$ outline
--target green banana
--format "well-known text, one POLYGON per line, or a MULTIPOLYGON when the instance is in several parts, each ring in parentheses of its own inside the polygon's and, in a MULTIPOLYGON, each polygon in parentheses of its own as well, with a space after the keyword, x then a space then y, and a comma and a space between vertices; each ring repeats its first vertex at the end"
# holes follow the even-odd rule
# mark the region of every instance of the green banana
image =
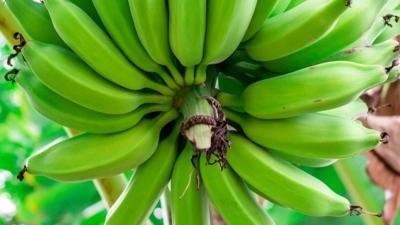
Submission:
POLYGON ((114 114, 124 114, 132 111, 141 105, 147 103, 168 103, 172 100, 170 96, 164 96, 156 94, 150 94, 130 91, 109 82, 94 72, 74 54, 68 50, 54 45, 41 43, 37 41, 29 41, 22 50, 22 54, 27 61, 30 68, 33 72, 45 85, 58 94, 75 103, 101 113, 114 114))
POLYGON ((257 34, 245 44, 246 51, 252 59, 263 62, 278 59, 289 55, 309 46, 317 41, 333 28, 339 17, 342 14, 350 7, 346 5, 345 0, 309 0, 295 8, 270 19, 267 19, 257 34))
POLYGON ((356 99, 356 100, 349 103, 340 107, 328 110, 323 111, 319 111, 318 113, 335 116, 351 119, 353 119, 358 116, 364 113, 368 113, 368 106, 360 99, 356 99))
POLYGON ((291 0, 289 4, 286 9, 286 11, 287 11, 301 4, 307 0, 291 0))
POLYGON ((168 15, 167 2, 163 0, 129 0, 129 2, 131 13, 138 36, 143 46, 152 59, 157 63, 167 67, 178 85, 184 85, 184 81, 182 76, 175 66, 173 61, 174 61, 169 45, 168 22, 168 15))
POLYGON ((132 177, 124 191, 109 211, 106 220, 105 225, 119 225, 123 224, 138 225, 142 224, 147 220, 168 182, 170 178, 174 165, 178 150, 177 141, 179 133, 179 126, 176 127, 167 138, 161 141, 155 153, 145 163, 138 167, 134 176, 132 177))
POLYGON ((66 45, 58 35, 52 24, 50 17, 44 5, 31 0, 6 0, 5 3, 8 8, 18 20, 18 21, 22 26, 25 32, 23 32, 26 36, 25 38, 38 40, 42 42, 54 44, 66 47, 66 45))
POLYGON ((376 65, 365 65, 348 62, 332 62, 324 63, 297 71, 288 74, 259 81, 248 86, 240 96, 234 96, 230 98, 224 98, 222 92, 218 98, 223 106, 241 108, 246 112, 251 115, 258 118, 269 119, 286 118, 309 112, 315 112, 329 109, 341 106, 352 101, 360 95, 364 91, 385 81, 387 77, 384 67, 376 65))
POLYGON ((278 0, 278 4, 273 8, 273 10, 270 15, 269 18, 271 18, 281 14, 286 11, 286 10, 289 6, 289 5, 291 2, 291 0, 278 0))
POLYGON ((192 164, 191 161, 194 151, 190 144, 188 142, 176 162, 171 179, 171 205, 172 225, 210 225, 210 217, 208 207, 207 195, 202 185, 198 187, 198 181, 195 177, 199 174, 196 169, 192 164))
POLYGON ((298 156, 296 156, 277 151, 269 151, 270 155, 277 158, 280 158, 289 162, 296 165, 310 167, 317 167, 315 168, 325 167, 329 166, 333 164, 338 160, 334 159, 328 159, 314 158, 310 158, 298 156))
POLYGON ((399 43, 396 39, 390 39, 383 42, 374 45, 370 45, 362 47, 354 48, 340 52, 333 56, 328 58, 326 61, 348 61, 363 64, 376 65, 380 65, 386 67, 390 66, 394 60, 398 57, 399 43))
POLYGON ((104 29, 104 25, 101 20, 99 15, 94 5, 93 0, 66 0, 72 3, 82 9, 85 13, 89 15, 93 21, 95 21, 97 25, 103 29, 104 29))
POLYGON ((121 115, 110 115, 96 112, 76 104, 66 99, 54 92, 39 81, 32 72, 25 70, 21 70, 16 78, 16 82, 23 88, 32 106, 43 115, 52 120, 64 126, 85 132, 96 133, 113 133, 122 131, 134 126, 147 114, 154 112, 170 110, 171 106, 161 105, 144 105, 132 112, 121 115))
POLYGON ((138 90, 148 88, 166 94, 172 95, 174 93, 170 89, 149 79, 144 73, 132 65, 118 49, 107 35, 82 9, 70 2, 62 0, 46 0, 45 5, 48 10, 54 26, 62 39, 66 42, 69 47, 97 72, 107 79, 123 87, 134 90, 138 90))
POLYGON ((191 85, 194 81, 194 66, 198 65, 202 60, 206 29, 206 0, 200 0, 196 1, 188 0, 168 0, 169 16, 169 40, 172 51, 183 66, 187 67, 185 75, 185 83, 191 85))
MULTIPOLYGON (((400 35, 400 23, 392 22, 392 26, 387 26, 389 25, 384 26, 383 30, 375 40, 374 39, 374 44, 377 44, 396 37, 400 35)), ((395 10, 392 14, 399 16, 400 16, 400 10, 395 10)))
POLYGON ((273 11, 276 6, 283 1, 275 0, 257 0, 257 2, 255 10, 251 21, 249 25, 245 35, 242 41, 246 41, 253 37, 261 27, 264 22, 273 11))
POLYGON ((238 175, 234 173, 232 169, 228 166, 221 171, 220 165, 207 165, 206 154, 202 154, 200 158, 200 170, 202 181, 212 202, 226 223, 230 225, 273 225, 275 224, 271 217, 266 212, 257 202, 255 198, 238 175))
POLYGON ((307 215, 312 216, 343 216, 351 213, 351 206, 348 200, 332 191, 327 185, 298 168, 284 161, 270 155, 268 152, 242 137, 237 135, 231 134, 232 146, 228 153, 228 160, 229 164, 240 177, 260 194, 265 197, 279 204, 290 208, 307 215))
MULTIPOLYGON (((315 64, 344 49, 362 36, 370 27, 372 25, 382 9, 389 0, 364 0, 362 1, 353 1, 351 8, 342 14, 339 18, 336 25, 331 31, 316 42, 305 48, 279 59, 266 62, 263 64, 271 71, 279 73, 285 73, 294 71, 315 64)), ((303 4, 299 5, 297 8, 312 1, 308 0, 303 4)), ((295 9, 288 11, 288 13, 295 10, 295 9)))
POLYGON ((207 27, 203 59, 201 65, 197 69, 195 77, 195 83, 200 84, 204 82, 206 78, 206 69, 207 65, 220 63, 229 57, 241 43, 250 23, 256 7, 257 0, 215 0, 207 2, 207 27))
POLYGON ((272 120, 263 120, 225 110, 225 113, 228 119, 238 124, 249 139, 262 146, 274 150, 297 156, 311 158, 336 159, 349 157, 374 148, 379 144, 381 138, 379 132, 365 128, 358 122, 347 118, 343 118, 336 116, 326 115, 319 113, 312 113, 286 119, 272 120))
POLYGON ((112 134, 95 134, 85 133, 51 145, 46 147, 29 158, 26 163, 26 171, 31 174, 44 176, 61 181, 78 181, 95 179, 119 174, 136 167, 143 163, 153 155, 157 148, 161 129, 168 123, 176 118, 178 114, 174 109, 153 119, 145 119, 135 126, 123 132, 112 134))
POLYGON ((147 53, 140 42, 134 26, 129 7, 129 2, 126 0, 115 0, 111 1, 107 0, 93 0, 93 3, 97 11, 107 30, 113 39, 130 60, 132 62, 141 69, 145 71, 157 73, 170 88, 177 88, 177 86, 167 72, 159 65, 154 62, 147 53))

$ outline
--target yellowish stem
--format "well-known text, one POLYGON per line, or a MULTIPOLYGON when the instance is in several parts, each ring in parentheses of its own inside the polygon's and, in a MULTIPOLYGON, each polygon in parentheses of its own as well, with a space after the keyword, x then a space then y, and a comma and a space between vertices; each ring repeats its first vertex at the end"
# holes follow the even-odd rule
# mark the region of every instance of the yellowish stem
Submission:
POLYGON ((5 2, 1 1, 0 2, 0 31, 8 42, 9 44, 14 45, 18 44, 20 42, 14 38, 13 36, 15 32, 25 33, 22 27, 14 16, 9 10, 6 6, 5 2))

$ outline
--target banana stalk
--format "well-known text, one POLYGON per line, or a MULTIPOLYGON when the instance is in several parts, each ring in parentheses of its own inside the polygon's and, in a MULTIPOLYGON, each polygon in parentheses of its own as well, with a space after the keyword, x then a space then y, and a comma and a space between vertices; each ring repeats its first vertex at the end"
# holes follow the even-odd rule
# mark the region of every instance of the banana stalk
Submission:
MULTIPOLYGON (((185 121, 191 117, 198 115, 213 116, 213 110, 212 108, 205 98, 202 97, 204 96, 201 91, 196 89, 188 93, 185 98, 184 103, 182 110, 185 121)), ((211 147, 211 138, 212 134, 211 127, 208 125, 199 124, 189 128, 186 132, 186 136, 192 143, 196 143, 196 149, 207 149, 211 147)))

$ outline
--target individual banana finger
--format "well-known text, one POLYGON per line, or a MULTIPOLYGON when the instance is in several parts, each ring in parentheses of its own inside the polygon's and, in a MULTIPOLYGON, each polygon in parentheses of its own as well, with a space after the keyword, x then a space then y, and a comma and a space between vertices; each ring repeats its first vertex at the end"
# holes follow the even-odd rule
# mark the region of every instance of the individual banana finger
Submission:
POLYGON ((228 161, 235 172, 259 194, 279 204, 310 216, 341 216, 348 215, 352 209, 348 200, 341 196, 335 193, 327 186, 324 183, 289 163, 274 157, 269 154, 263 149, 242 137, 235 134, 231 134, 232 145, 228 155, 228 161))
POLYGON ((189 142, 181 153, 175 165, 171 180, 171 205, 172 225, 210 225, 210 217, 208 207, 208 201, 206 192, 202 184, 200 184, 198 179, 196 179, 199 175, 197 170, 192 163, 192 159, 194 151, 189 142))
POLYGON ((98 112, 109 114, 124 114, 132 111, 141 105, 147 103, 166 103, 171 102, 171 97, 167 96, 130 91, 107 81, 93 71, 72 52, 61 47, 36 41, 30 41, 22 48, 22 53, 32 71, 38 78, 42 82, 53 91, 67 99, 75 103, 98 112))
POLYGON ((381 137, 380 133, 366 128, 356 121, 351 119, 317 113, 312 113, 286 119, 272 120, 263 120, 225 110, 225 113, 228 119, 238 124, 249 139, 264 147, 289 154, 302 157, 330 159, 336 159, 349 157, 374 148, 380 144, 381 137))
POLYGON ((223 97, 227 94, 221 93, 218 98, 223 106, 230 107, 241 108, 249 114, 257 118, 270 119, 286 118, 310 112, 315 112, 338 107, 346 104, 352 101, 360 95, 366 90, 382 83, 388 78, 384 67, 376 65, 365 65, 348 62, 336 61, 321 64, 283 75, 259 81, 252 84, 247 87, 240 96, 223 97), (265 101, 260 101, 260 99, 265 99, 265 101))
POLYGON ((263 62, 282 58, 298 51, 316 42, 328 32, 335 24, 341 14, 350 8, 345 0, 333 0, 329 1, 323 0, 308 0, 294 9, 290 10, 265 21, 262 27, 252 39, 245 43, 245 47, 250 57, 255 60, 263 62))
POLYGON ((65 140, 60 142, 56 142, 44 148, 27 159, 25 168, 22 172, 26 171, 30 174, 44 176, 61 181, 78 181, 102 178, 122 173, 130 169, 135 168, 143 163, 153 155, 157 148, 161 129, 168 123, 176 118, 178 114, 174 109, 153 119, 147 119, 143 120, 137 125, 123 132, 112 134, 95 134, 85 133, 65 140))
POLYGON ((272 219, 266 212, 257 202, 255 198, 238 175, 234 173, 232 169, 228 166, 221 171, 221 169, 218 164, 212 165, 207 164, 206 154, 203 154, 200 159, 200 169, 201 177, 210 199, 226 223, 230 225, 274 225, 275 223, 272 219))

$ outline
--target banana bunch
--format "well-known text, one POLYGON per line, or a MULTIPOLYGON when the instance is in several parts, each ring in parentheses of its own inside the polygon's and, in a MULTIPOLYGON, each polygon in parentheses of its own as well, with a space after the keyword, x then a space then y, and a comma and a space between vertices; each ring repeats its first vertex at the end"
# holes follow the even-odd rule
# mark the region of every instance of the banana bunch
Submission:
POLYGON ((5 0, 5 5, 22 27, 14 34, 21 44, 14 46, 15 53, 10 56, 9 63, 16 66, 4 76, 6 80, 15 82, 21 87, 33 108, 51 120, 73 130, 80 131, 79 135, 54 141, 28 158, 18 178, 23 179, 24 173, 52 178, 61 182, 77 182, 108 177, 136 169, 124 191, 108 212, 105 225, 139 225, 145 222, 163 192, 169 193, 172 225, 210 225, 209 205, 214 207, 228 225, 274 225, 274 221, 256 200, 257 195, 281 206, 290 208, 310 216, 341 216, 364 213, 362 207, 353 205, 345 198, 333 192, 326 184, 302 170, 298 166, 325 167, 341 159, 361 154, 385 142, 385 135, 362 126, 355 118, 369 110, 359 97, 363 92, 397 78, 399 71, 399 28, 397 12, 400 4, 400 0, 115 0, 45 0, 41 3, 25 0, 5 0))

